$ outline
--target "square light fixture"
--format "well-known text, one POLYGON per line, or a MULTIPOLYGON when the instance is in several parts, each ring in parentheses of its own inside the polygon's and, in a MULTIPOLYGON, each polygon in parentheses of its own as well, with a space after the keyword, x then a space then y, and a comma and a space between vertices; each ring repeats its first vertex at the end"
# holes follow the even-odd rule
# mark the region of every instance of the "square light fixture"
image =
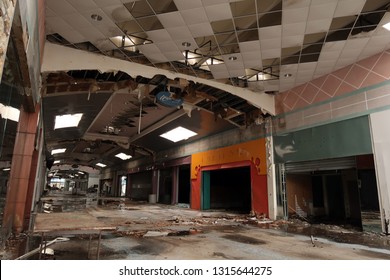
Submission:
POLYGON ((120 153, 116 155, 115 156, 123 160, 127 160, 133 157, 130 155, 128 155, 124 153, 120 153))
POLYGON ((196 133, 180 126, 178 126, 178 127, 167 132, 161 135, 160 136, 169 140, 173 142, 177 142, 183 140, 187 140, 187 139, 196 135, 198 134, 196 133))
POLYGON ((97 163, 96 165, 103 168, 107 166, 106 165, 102 163, 97 163))
POLYGON ((62 148, 60 149, 55 149, 51 151, 52 156, 53 155, 55 154, 64 153, 66 150, 66 148, 62 148))
POLYGON ((9 106, 3 105, 1 102, 0 104, 0 110, 1 118, 11 120, 17 122, 19 121, 20 112, 21 111, 17 109, 9 106))
POLYGON ((57 115, 55 119, 55 124, 54 129, 64 128, 71 127, 77 127, 81 119, 83 114, 81 113, 77 113, 79 114, 71 114, 61 115, 57 115))
POLYGON ((390 22, 387 23, 381 26, 388 30, 390 31, 390 22))

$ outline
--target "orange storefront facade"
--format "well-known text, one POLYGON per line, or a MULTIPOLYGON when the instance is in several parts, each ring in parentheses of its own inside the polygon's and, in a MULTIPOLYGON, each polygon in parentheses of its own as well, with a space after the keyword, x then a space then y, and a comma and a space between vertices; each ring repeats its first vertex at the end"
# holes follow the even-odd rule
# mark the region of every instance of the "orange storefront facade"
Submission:
MULTIPOLYGON (((252 141, 246 142, 235 145, 217 149, 193 154, 191 160, 191 208, 196 209, 208 209, 206 205, 208 198, 207 180, 206 179, 208 171, 221 170, 231 170, 244 167, 250 169, 250 210, 258 214, 262 214, 268 217, 267 175, 266 166, 266 153, 265 138, 252 141)), ((240 187, 237 183, 236 193, 240 192, 240 187)))

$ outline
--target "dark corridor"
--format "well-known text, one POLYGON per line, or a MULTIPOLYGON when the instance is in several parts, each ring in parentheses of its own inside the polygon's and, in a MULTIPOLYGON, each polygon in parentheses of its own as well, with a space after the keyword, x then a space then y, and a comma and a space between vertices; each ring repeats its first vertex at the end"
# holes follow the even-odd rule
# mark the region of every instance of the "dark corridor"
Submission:
POLYGON ((223 209, 245 213, 249 213, 251 210, 251 175, 249 167, 242 167, 236 168, 214 170, 210 171, 210 209, 223 209))

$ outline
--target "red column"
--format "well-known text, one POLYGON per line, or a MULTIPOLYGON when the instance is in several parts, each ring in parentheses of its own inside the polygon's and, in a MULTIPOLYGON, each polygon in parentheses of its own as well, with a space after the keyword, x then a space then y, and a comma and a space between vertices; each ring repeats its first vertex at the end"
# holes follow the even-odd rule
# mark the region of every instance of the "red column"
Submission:
POLYGON ((34 113, 25 112, 22 108, 21 110, 14 147, 11 168, 4 214, 3 227, 8 231, 12 230, 15 233, 19 233, 23 231, 26 206, 31 205, 31 201, 27 201, 29 190, 30 174, 35 177, 35 173, 31 173, 33 165, 33 158, 37 159, 37 157, 33 157, 34 151, 35 138, 39 113, 39 105, 37 105, 34 113))

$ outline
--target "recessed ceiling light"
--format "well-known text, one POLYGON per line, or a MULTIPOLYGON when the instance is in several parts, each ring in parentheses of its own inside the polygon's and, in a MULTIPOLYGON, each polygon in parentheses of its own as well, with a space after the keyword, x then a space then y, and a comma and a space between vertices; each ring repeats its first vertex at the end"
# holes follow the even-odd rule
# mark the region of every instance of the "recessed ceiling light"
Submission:
POLYGON ((234 61, 238 59, 237 58, 236 56, 230 56, 229 59, 230 61, 234 61))
POLYGON ((71 114, 61 115, 57 115, 55 119, 55 124, 54 129, 64 128, 71 127, 77 127, 81 119, 83 114, 81 113, 77 113, 79 114, 71 114))
POLYGON ((55 149, 51 151, 51 153, 52 155, 60 153, 64 153, 66 150, 66 148, 62 148, 60 149, 55 149))
POLYGON ((182 46, 186 47, 190 47, 191 45, 191 43, 189 42, 182 42, 182 46))
POLYGON ((387 23, 381 26, 388 30, 390 31, 390 22, 387 23))
POLYGON ((56 164, 60 163, 60 160, 55 160, 53 164, 56 164))
POLYGON ((291 73, 288 73, 284 74, 284 78, 285 76, 287 78, 292 76, 292 74, 291 73))
POLYGON ((107 166, 106 165, 102 163, 97 163, 96 165, 103 168, 107 166))
POLYGON ((9 106, 4 105, 0 103, 0 110, 1 118, 6 119, 12 120, 16 122, 20 121, 19 120, 20 112, 21 111, 17 109, 9 106))
POLYGON ((124 153, 120 153, 115 156, 121 159, 124 160, 126 160, 132 158, 132 156, 130 155, 128 155, 124 153))
POLYGON ((10 168, 4 168, 3 171, 10 171, 10 168))
POLYGON ((97 14, 93 14, 92 13, 91 18, 96 21, 101 21, 102 20, 102 16, 101 16, 97 14))
POLYGON ((161 135, 160 136, 169 140, 173 142, 177 142, 183 140, 185 140, 198 134, 188 129, 187 129, 180 126, 167 132, 161 135))

